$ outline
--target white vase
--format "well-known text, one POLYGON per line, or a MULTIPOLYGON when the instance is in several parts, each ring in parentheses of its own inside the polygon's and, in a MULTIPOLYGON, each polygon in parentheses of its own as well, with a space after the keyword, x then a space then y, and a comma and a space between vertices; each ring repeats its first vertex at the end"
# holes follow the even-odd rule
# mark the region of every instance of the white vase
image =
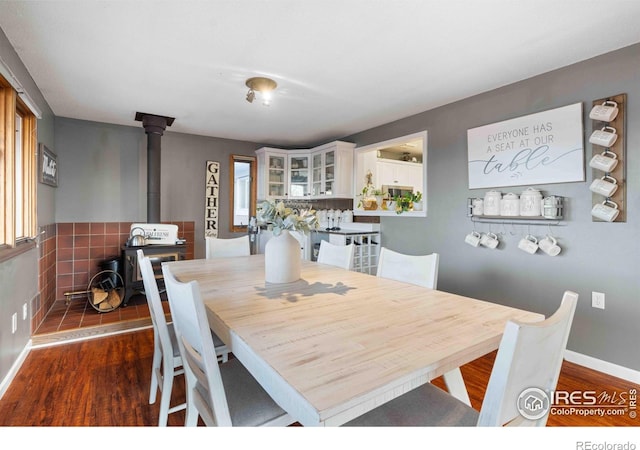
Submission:
POLYGON ((275 236, 268 240, 265 246, 265 281, 269 283, 290 283, 300 279, 301 267, 301 247, 299 241, 286 230, 283 230, 280 235, 275 236))

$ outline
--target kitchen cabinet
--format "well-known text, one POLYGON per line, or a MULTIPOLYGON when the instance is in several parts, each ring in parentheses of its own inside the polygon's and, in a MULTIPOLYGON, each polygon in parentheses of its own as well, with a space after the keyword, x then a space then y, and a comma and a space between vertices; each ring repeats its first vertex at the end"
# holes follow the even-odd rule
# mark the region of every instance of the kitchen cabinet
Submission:
POLYGON ((288 188, 287 182, 288 178, 288 155, 286 151, 278 149, 263 147, 256 151, 257 159, 258 180, 257 189, 257 196, 259 200, 272 199, 283 199, 287 198, 288 188))
POLYGON ((312 171, 312 187, 311 194, 313 198, 351 198, 353 195, 353 150, 356 144, 340 141, 335 141, 330 143, 311 149, 312 171))
POLYGON ((423 175, 422 171, 423 167, 421 164, 410 162, 382 159, 378 159, 376 165, 376 180, 375 184, 378 186, 408 186, 412 187, 414 191, 422 191, 423 182, 422 181, 423 175))
POLYGON ((270 199, 313 199, 336 198, 351 198, 353 194, 353 151, 355 144, 339 141, 336 141, 310 149, 287 150, 265 147, 256 150, 258 174, 257 193, 259 200, 270 199))
POLYGON ((289 198, 305 198, 310 196, 310 175, 309 154, 296 154, 288 154, 288 193, 289 198))

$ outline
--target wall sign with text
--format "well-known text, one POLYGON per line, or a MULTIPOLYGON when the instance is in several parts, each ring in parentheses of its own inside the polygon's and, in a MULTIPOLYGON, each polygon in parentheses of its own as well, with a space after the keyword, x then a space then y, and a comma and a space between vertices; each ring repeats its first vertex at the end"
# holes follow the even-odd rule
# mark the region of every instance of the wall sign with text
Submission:
POLYGON ((468 146, 468 179, 469 189, 585 181, 582 111, 582 102, 571 105, 467 130, 468 146))
POLYGON ((46 184, 54 187, 58 187, 58 168, 57 155, 44 145, 45 144, 39 143, 39 162, 38 179, 40 183, 46 184))
POLYGON ((219 227, 218 218, 219 184, 220 166, 219 162, 207 161, 206 166, 205 202, 205 226, 204 228, 206 237, 218 237, 218 229, 219 227))

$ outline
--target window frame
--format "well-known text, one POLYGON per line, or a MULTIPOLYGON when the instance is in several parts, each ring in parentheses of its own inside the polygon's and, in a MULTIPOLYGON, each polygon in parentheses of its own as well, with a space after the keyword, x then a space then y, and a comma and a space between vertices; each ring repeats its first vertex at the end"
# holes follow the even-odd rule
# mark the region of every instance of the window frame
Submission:
POLYGON ((3 215, 0 219, 0 260, 4 260, 3 256, 12 255, 14 249, 22 244, 31 242, 37 233, 37 144, 37 120, 35 116, 18 95, 17 91, 9 84, 7 80, 0 76, 0 182, 2 186, 3 193, 0 197, 0 211, 3 215), (16 115, 20 116, 22 120, 21 137, 22 141, 20 166, 22 175, 22 210, 23 236, 16 236, 16 168, 16 115))
POLYGON ((230 213, 229 228, 231 232, 247 232, 248 225, 234 225, 235 197, 235 177, 234 162, 244 162, 250 164, 249 187, 249 217, 255 216, 256 212, 257 184, 256 185, 257 163, 256 157, 244 155, 230 155, 230 183, 230 213))

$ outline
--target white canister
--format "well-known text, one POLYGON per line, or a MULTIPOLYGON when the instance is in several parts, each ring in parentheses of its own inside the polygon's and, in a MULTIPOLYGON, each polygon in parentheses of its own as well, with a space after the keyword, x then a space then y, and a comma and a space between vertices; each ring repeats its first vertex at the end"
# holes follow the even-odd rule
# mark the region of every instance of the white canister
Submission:
POLYGON ((472 201, 472 215, 476 216, 480 216, 484 215, 483 200, 484 199, 478 198, 474 198, 472 201))
POLYGON ((513 193, 509 193, 504 195, 501 201, 500 214, 502 216, 520 216, 520 200, 518 195, 513 193))
POLYGON ((500 203, 502 198, 502 194, 497 191, 490 191, 485 194, 483 203, 484 215, 491 216, 496 216, 500 215, 500 203))
POLYGON ((352 223, 353 221, 353 213, 352 211, 347 209, 342 212, 342 221, 345 223, 352 223))
POLYGON ((542 216, 542 196, 539 190, 530 187, 525 190, 521 195, 520 200, 520 215, 532 217, 533 216, 542 216))

